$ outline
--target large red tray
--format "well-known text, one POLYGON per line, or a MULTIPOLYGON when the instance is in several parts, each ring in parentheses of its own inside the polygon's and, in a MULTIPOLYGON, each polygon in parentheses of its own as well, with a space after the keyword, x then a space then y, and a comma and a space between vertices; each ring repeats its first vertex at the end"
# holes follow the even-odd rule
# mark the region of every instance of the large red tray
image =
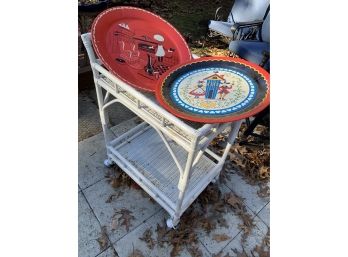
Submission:
POLYGON ((209 123, 214 123, 229 122, 243 119, 256 114, 261 111, 269 105, 270 97, 269 73, 260 67, 250 62, 238 58, 218 57, 204 57, 199 59, 193 60, 179 66, 167 72, 158 83, 156 90, 156 97, 160 104, 170 112, 179 117, 196 122, 209 123))
POLYGON ((142 9, 131 7, 116 7, 106 10, 97 16, 92 25, 91 33, 93 46, 98 56, 109 71, 119 78, 132 86, 142 90, 154 92, 157 82, 165 71, 176 65, 191 60, 191 54, 188 46, 184 39, 174 27, 162 18, 148 11, 142 9))

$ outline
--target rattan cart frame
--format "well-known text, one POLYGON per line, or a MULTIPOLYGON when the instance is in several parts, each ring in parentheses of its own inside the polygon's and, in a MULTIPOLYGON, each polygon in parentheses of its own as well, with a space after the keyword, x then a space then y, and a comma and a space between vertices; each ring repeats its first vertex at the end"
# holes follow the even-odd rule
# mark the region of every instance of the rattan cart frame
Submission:
POLYGON ((217 180, 227 156, 240 128, 241 121, 217 124, 208 124, 194 123, 181 120, 167 111, 158 104, 153 94, 140 92, 118 78, 105 69, 93 50, 90 33, 85 33, 81 37, 88 54, 93 74, 102 126, 104 135, 107 153, 107 158, 103 163, 109 167, 115 163, 125 172, 160 205, 171 215, 167 220, 167 227, 174 228, 178 223, 182 214, 207 186, 208 184, 217 180), (108 108, 115 103, 121 103, 144 121, 118 137, 114 136, 110 129, 110 124, 108 118, 108 108), (212 151, 208 147, 212 140, 220 133, 230 129, 226 146, 221 157, 212 151))

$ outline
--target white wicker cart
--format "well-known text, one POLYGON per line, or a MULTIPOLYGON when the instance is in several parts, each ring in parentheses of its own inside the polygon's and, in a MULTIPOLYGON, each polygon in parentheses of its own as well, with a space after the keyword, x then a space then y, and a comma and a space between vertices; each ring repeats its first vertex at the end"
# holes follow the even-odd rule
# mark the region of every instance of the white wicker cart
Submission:
POLYGON ((140 92, 108 72, 96 57, 91 44, 90 33, 86 33, 81 36, 87 51, 92 69, 96 90, 101 121, 104 134, 107 152, 107 159, 103 162, 107 167, 115 163, 126 173, 169 213, 170 217, 167 221, 167 226, 171 228, 177 225, 182 214, 207 186, 211 182, 215 182, 218 177, 228 153, 240 128, 241 121, 219 124, 208 124, 194 123, 181 120, 165 110, 157 102, 154 95, 140 92), (144 121, 140 124, 115 139, 111 132, 106 109, 116 102, 123 104, 144 121), (227 144, 221 157, 208 149, 210 142, 220 133, 227 128, 231 128, 227 144), (115 99, 109 100, 111 94, 115 99))

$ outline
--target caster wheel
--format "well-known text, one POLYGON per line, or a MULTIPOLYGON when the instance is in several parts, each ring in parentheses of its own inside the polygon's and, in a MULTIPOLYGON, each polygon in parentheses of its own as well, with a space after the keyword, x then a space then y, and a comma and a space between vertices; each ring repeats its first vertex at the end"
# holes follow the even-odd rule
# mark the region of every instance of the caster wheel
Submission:
POLYGON ((210 182, 214 184, 218 182, 219 178, 218 176, 214 178, 214 179, 210 182))
POLYGON ((166 224, 168 228, 173 229, 174 228, 175 230, 175 227, 173 223, 173 219, 169 218, 171 219, 167 219, 166 222, 166 224))
POLYGON ((113 166, 115 163, 112 161, 108 159, 104 160, 104 165, 109 168, 113 166))

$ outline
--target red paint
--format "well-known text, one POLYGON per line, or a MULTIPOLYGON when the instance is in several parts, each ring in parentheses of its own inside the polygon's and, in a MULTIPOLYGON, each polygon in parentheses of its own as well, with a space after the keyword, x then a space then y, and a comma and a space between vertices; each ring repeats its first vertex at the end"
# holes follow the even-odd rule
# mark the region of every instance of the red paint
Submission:
POLYGON ((152 13, 142 9, 131 7, 114 7, 106 10, 97 16, 92 25, 91 33, 93 46, 98 56, 107 69, 117 77, 134 87, 142 90, 154 92, 157 82, 167 70, 174 66, 192 59, 190 51, 187 44, 184 39, 176 29, 162 18, 152 13))
POLYGON ((181 65, 170 71, 166 72, 158 82, 156 89, 156 97, 160 104, 167 110, 174 115, 184 119, 196 122, 205 123, 223 123, 235 121, 243 119, 249 117, 253 116, 260 112, 268 106, 270 102, 270 77, 269 73, 259 66, 255 64, 239 58, 221 57, 205 57, 193 60, 181 65), (165 81, 168 76, 176 70, 184 66, 191 64, 210 60, 218 60, 239 63, 244 64, 252 68, 261 74, 264 78, 266 82, 267 86, 267 90, 265 98, 256 106, 252 109, 239 115, 235 115, 231 114, 231 116, 213 118, 211 117, 202 117, 190 115, 189 113, 177 110, 168 104, 162 96, 161 91, 165 81))

